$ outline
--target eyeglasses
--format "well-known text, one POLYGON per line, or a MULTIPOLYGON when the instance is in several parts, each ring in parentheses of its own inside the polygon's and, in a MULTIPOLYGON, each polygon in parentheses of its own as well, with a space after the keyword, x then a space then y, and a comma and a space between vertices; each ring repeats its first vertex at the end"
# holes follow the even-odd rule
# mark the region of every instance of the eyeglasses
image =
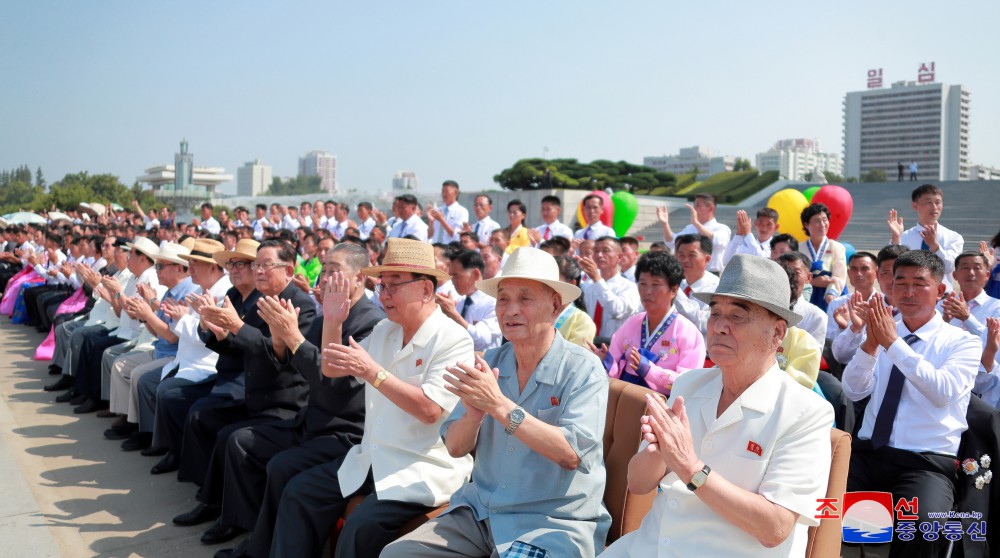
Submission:
POLYGON ((254 271, 261 271, 259 270, 267 271, 279 267, 283 267, 287 265, 287 264, 281 262, 263 263, 254 262, 250 264, 250 268, 254 271))
POLYGON ((401 286, 425 280, 427 278, 419 278, 394 284, 381 283, 375 286, 374 292, 377 296, 383 294, 393 296, 401 286))
POLYGON ((231 270, 243 270, 249 268, 253 269, 253 262, 242 260, 230 260, 224 264, 224 268, 231 270))

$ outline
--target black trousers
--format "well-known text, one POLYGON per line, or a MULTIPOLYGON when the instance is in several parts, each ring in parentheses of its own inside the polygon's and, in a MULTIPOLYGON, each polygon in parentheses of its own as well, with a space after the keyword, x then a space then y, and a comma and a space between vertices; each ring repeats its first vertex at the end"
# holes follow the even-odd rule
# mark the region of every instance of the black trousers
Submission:
MULTIPOLYGON (((215 381, 208 380, 201 383, 178 386, 171 389, 158 391, 156 398, 153 429, 154 437, 158 444, 172 452, 178 457, 181 455, 184 426, 189 412, 193 405, 203 399, 208 398, 215 381)), ((214 401, 206 401, 202 408, 214 406, 228 406, 235 402, 230 398, 221 399, 217 405, 213 405, 214 401)))
POLYGON ((48 293, 62 290, 60 286, 44 284, 27 288, 23 291, 26 315, 25 325, 32 326, 37 326, 39 318, 38 299, 41 295, 48 293))
POLYGON ((235 400, 225 405, 212 404, 202 399, 195 403, 190 409, 185 422, 181 449, 178 479, 185 482, 193 482, 200 486, 204 483, 218 433, 225 427, 249 419, 244 400, 235 400))
POLYGON ((309 469, 295 476, 287 485, 280 500, 273 534, 265 547, 264 534, 255 528, 249 544, 249 555, 255 557, 269 556, 280 558, 319 558, 331 530, 342 515, 351 497, 355 495, 366 495, 364 502, 354 510, 343 527, 333 556, 340 557, 377 558, 384 547, 396 539, 399 529, 410 519, 434 509, 421 504, 390 500, 380 500, 374 492, 374 484, 371 475, 355 494, 342 495, 336 473, 343 459, 339 459, 309 469))
POLYGON ((92 399, 96 401, 101 399, 101 378, 103 353, 108 348, 125 342, 128 340, 108 334, 107 330, 103 330, 99 333, 84 336, 77 362, 74 368, 75 380, 75 388, 82 394, 86 394, 92 399))
POLYGON ((52 326, 56 311, 61 304, 72 295, 72 291, 68 287, 64 287, 39 295, 37 302, 38 318, 37 329, 41 332, 48 332, 52 326))
MULTIPOLYGON (((918 498, 917 523, 928 521, 928 513, 948 513, 954 506, 957 461, 952 457, 901 450, 887 446, 872 451, 869 440, 856 440, 852 452, 847 487, 848 491, 876 491, 891 492, 894 504, 901 498, 907 499, 918 498)), ((942 535, 935 541, 925 541, 918 531, 912 541, 893 540, 890 549, 890 558, 915 558, 922 557, 935 558, 940 557, 948 542, 942 535)))
POLYGON ((227 443, 222 501, 222 524, 240 526, 247 531, 253 531, 258 522, 264 522, 270 531, 279 500, 287 482, 298 473, 320 464, 342 459, 352 445, 337 436, 311 436, 302 425, 292 419, 259 425, 238 430, 230 436, 227 443), (265 515, 259 513, 266 500, 268 511, 265 515))

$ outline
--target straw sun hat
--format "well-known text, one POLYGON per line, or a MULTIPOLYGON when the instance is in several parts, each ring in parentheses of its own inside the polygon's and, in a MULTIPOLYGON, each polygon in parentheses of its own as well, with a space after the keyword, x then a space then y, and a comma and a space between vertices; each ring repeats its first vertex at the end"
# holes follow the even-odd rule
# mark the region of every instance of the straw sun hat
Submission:
POLYGON ((234 258, 244 258, 255 262, 257 255, 257 251, 260 243, 251 239, 240 239, 237 243, 233 251, 229 251, 221 250, 216 252, 211 256, 215 263, 220 265, 224 265, 234 258))
POLYGON ((517 249, 509 256, 500 276, 482 281, 478 288, 483 292, 495 298, 497 296, 500 282, 507 279, 523 279, 535 281, 545 284, 557 292, 561 297, 563 305, 567 305, 579 297, 582 291, 576 286, 559 280, 559 268, 554 258, 546 252, 535 248, 522 247, 517 249))
POLYGON ((225 249, 221 242, 209 239, 196 239, 189 253, 181 256, 184 259, 189 261, 193 260, 213 264, 217 264, 212 255, 225 249))
POLYGON ((450 275, 437 269, 433 245, 415 240, 396 238, 389 238, 382 265, 365 268, 362 272, 367 276, 378 277, 385 273, 399 272, 420 274, 434 276, 441 283, 451 279, 450 275))

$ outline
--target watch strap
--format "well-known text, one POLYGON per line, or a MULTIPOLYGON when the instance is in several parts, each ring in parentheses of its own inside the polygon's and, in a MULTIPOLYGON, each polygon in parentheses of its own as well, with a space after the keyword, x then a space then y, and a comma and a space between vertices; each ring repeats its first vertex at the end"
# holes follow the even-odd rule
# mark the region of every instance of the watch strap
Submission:
POLYGON ((381 385, 388 377, 388 372, 382 368, 376 375, 372 385, 375 389, 379 389, 381 385))
POLYGON ((693 475, 690 481, 686 485, 689 490, 693 492, 702 486, 706 480, 711 471, 711 469, 706 463, 703 468, 698 472, 693 475), (702 475, 701 482, 696 484, 696 480, 699 476, 700 473, 702 475))

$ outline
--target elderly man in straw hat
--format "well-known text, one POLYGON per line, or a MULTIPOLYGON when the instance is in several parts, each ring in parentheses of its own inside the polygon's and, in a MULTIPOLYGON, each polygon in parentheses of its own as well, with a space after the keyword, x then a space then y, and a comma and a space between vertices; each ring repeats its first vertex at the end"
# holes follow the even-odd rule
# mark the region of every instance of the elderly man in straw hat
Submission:
MULTIPOLYGON (((308 382, 297 370, 276 367, 267 353, 274 346, 269 327, 256 310, 256 305, 247 308, 245 300, 238 304, 227 295, 221 306, 205 303, 199 310, 203 321, 212 334, 205 344, 220 353, 232 351, 242 355, 245 372, 245 397, 240 405, 192 409, 188 416, 183 436, 179 480, 195 482, 200 488, 196 496, 200 503, 190 511, 174 518, 174 524, 185 526, 196 525, 218 517, 224 480, 225 449, 229 434, 243 427, 294 417, 306 403, 308 395, 308 382)), ((307 332, 316 316, 315 303, 292 282, 296 258, 295 249, 283 240, 266 240, 258 246, 256 260, 250 265, 258 294, 257 301, 262 297, 271 296, 286 300, 299 309, 297 322, 300 332, 307 332)), ((216 538, 215 542, 229 540, 216 538)))
POLYGON ((606 485, 602 443, 608 394, 608 379, 600 360, 584 348, 568 343, 553 326, 564 307, 582 294, 578 287, 559 281, 558 264, 550 254, 525 246, 513 252, 499 277, 482 282, 480 290, 497 298, 496 313, 508 343, 489 352, 473 366, 461 362, 449 368, 448 389, 463 401, 442 428, 449 454, 462 457, 477 451, 472 480, 453 496, 448 511, 390 546, 381 555, 391 557, 516 556, 593 556, 603 549, 611 518, 600 501, 606 485))
MULTIPOLYGON (((183 424, 188 408, 199 398, 207 394, 214 382, 217 354, 209 350, 198 334, 199 313, 190 311, 187 300, 193 300, 196 295, 192 294, 185 300, 168 303, 166 311, 173 321, 171 328, 179 338, 179 347, 174 359, 162 367, 160 373, 141 377, 137 390, 140 424, 140 431, 151 433, 150 443, 153 447, 169 449, 168 454, 151 470, 154 475, 176 470, 183 424)), ((191 276, 197 286, 196 294, 207 293, 215 298, 222 298, 232 285, 222 269, 213 259, 213 254, 222 251, 223 243, 208 239, 196 239, 190 252, 181 256, 189 265, 191 276)))
MULTIPOLYGON (((189 249, 175 243, 164 243, 154 261, 162 294, 144 284, 138 288, 137 296, 129 298, 125 303, 126 312, 135 317, 145 326, 145 334, 155 337, 151 344, 139 343, 129 352, 123 353, 113 360, 107 371, 107 387, 112 413, 126 415, 105 432, 105 437, 112 440, 129 438, 139 431, 139 409, 136 391, 140 377, 152 371, 160 369, 174 359, 178 349, 178 336, 171 330, 174 320, 166 313, 169 306, 181 301, 197 287, 189 279, 188 262, 180 257, 189 253, 189 249)), ((105 350, 105 361, 117 348, 130 345, 126 343, 105 350)), ((148 424, 145 432, 152 432, 148 424)))
POLYGON ((715 293, 694 294, 710 306, 707 334, 707 352, 718 367, 687 371, 676 379, 668 403, 647 395, 647 415, 642 417, 643 443, 629 465, 629 490, 641 494, 661 490, 639 529, 620 538, 601 556, 804 556, 808 526, 816 526, 816 501, 825 495, 830 466, 830 431, 834 418, 833 409, 824 399, 802 386, 779 368, 775 357, 787 330, 802 318, 789 309, 790 288, 786 273, 773 261, 754 255, 735 255, 726 266, 715 293))
POLYGON ((74 356, 76 363, 73 368, 75 373, 75 388, 79 395, 69 403, 76 405, 74 412, 79 413, 91 412, 107 408, 108 404, 101 397, 102 382, 101 378, 103 353, 108 348, 134 340, 141 335, 141 323, 125 311, 125 302, 138 293, 138 285, 144 284, 156 289, 160 287, 153 258, 160 252, 158 246, 152 241, 144 237, 137 237, 129 245, 128 267, 134 276, 123 286, 113 278, 105 277, 98 291, 112 306, 120 321, 117 329, 112 331, 102 331, 85 337, 78 354, 74 356))
POLYGON ((342 328, 349 311, 347 281, 333 280, 324 296, 323 373, 329 377, 351 376, 364 383, 366 416, 362 441, 348 452, 345 458, 313 467, 292 478, 281 495, 270 550, 270 557, 318 558, 331 528, 342 515, 350 497, 364 494, 364 502, 349 516, 338 540, 335 556, 374 557, 396 536, 400 527, 410 519, 442 505, 467 480, 473 464, 471 456, 451 457, 439 430, 459 399, 446 389, 445 368, 458 362, 473 365, 473 342, 467 331, 443 314, 435 300, 436 286, 450 277, 436 268, 433 247, 421 241, 391 238, 382 265, 365 269, 364 274, 382 278, 377 290, 387 316, 360 345, 350 338, 348 346, 341 343, 342 328))

